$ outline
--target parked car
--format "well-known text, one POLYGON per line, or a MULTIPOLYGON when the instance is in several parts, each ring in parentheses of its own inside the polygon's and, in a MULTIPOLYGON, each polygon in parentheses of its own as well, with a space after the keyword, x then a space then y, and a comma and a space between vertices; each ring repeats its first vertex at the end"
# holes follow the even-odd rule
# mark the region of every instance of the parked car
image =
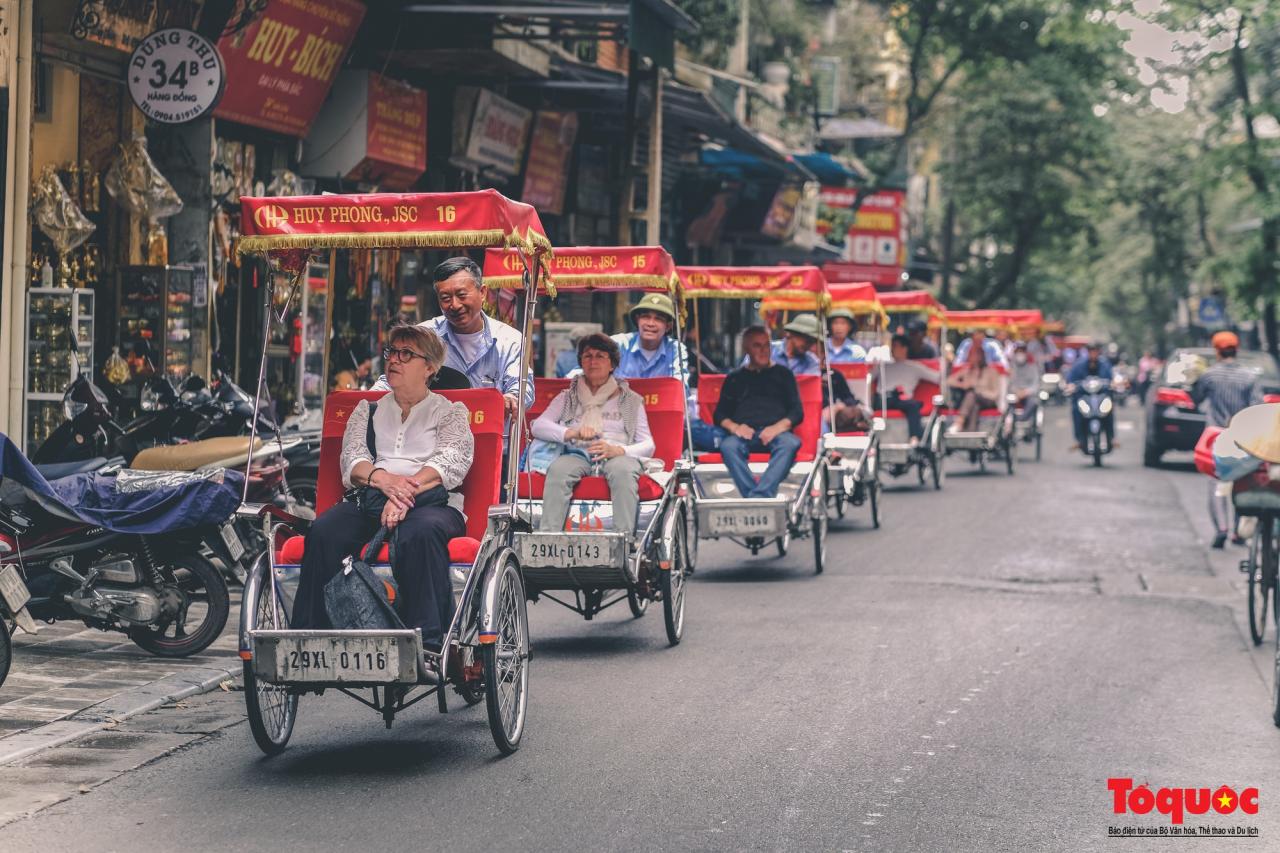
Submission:
MULTIPOLYGON (((1157 467, 1164 453, 1170 451, 1193 451, 1205 426, 1206 416, 1196 405, 1191 395, 1193 383, 1217 359, 1213 348, 1181 348, 1172 353, 1148 396, 1147 428, 1144 446, 1144 464, 1149 467, 1157 467)), ((1238 361, 1259 373, 1263 395, 1280 395, 1280 370, 1271 356, 1261 352, 1246 351, 1238 353, 1238 361)))

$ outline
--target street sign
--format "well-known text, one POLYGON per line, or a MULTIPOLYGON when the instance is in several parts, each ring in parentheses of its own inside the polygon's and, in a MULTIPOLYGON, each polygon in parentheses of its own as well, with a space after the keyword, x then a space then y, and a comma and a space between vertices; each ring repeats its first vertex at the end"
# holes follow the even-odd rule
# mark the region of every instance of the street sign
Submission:
POLYGON ((198 118, 213 108, 222 93, 225 79, 223 62, 214 44, 198 33, 183 28, 169 28, 153 32, 141 41, 131 56, 128 68, 128 89, 135 104, 149 119, 166 124, 182 124, 198 118))

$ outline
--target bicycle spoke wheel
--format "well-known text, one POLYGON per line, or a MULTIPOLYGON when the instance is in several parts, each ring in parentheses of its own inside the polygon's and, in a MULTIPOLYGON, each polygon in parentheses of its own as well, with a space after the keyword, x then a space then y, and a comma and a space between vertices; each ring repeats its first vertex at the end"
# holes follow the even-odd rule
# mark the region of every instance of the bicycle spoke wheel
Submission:
POLYGON ((514 557, 508 556, 497 568, 494 622, 497 630, 496 640, 483 646, 486 700, 491 733, 500 752, 507 756, 519 748, 524 728, 527 704, 528 672, 528 628, 524 588, 514 557))
MULTIPOLYGON (((268 755, 276 755, 283 751, 289 741, 297 716, 298 696, 285 687, 261 681, 256 676, 253 661, 243 661, 244 691, 248 720, 253 738, 261 750, 268 755)), ((263 566, 251 574, 245 586, 243 607, 254 608, 253 628, 283 630, 288 628, 288 622, 279 598, 272 595, 267 567, 263 566)))

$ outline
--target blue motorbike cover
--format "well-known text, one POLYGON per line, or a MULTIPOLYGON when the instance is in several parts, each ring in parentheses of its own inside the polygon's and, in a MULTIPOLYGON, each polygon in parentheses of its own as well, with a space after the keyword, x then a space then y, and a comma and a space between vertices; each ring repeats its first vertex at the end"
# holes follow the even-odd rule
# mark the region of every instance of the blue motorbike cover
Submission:
POLYGON ((95 473, 78 474, 48 482, 5 434, 0 433, 0 481, 10 479, 42 498, 59 506, 68 514, 84 522, 121 533, 156 534, 225 522, 239 505, 244 480, 241 471, 226 470, 223 484, 202 480, 144 491, 120 493, 115 490, 115 476, 95 473))

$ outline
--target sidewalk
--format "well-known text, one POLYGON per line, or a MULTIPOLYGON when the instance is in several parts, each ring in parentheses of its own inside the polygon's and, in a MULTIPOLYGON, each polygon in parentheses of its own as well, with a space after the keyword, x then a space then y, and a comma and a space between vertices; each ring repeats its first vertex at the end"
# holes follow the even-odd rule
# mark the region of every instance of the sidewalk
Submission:
POLYGON ((239 595, 233 591, 231 612, 222 635, 200 655, 184 658, 159 658, 144 651, 119 633, 86 629, 82 623, 69 621, 41 626, 36 636, 20 632, 14 636, 14 655, 9 677, 0 689, 0 767, 42 748, 65 742, 173 700, 216 687, 221 682, 235 677, 240 670, 236 633, 239 616, 239 595))

